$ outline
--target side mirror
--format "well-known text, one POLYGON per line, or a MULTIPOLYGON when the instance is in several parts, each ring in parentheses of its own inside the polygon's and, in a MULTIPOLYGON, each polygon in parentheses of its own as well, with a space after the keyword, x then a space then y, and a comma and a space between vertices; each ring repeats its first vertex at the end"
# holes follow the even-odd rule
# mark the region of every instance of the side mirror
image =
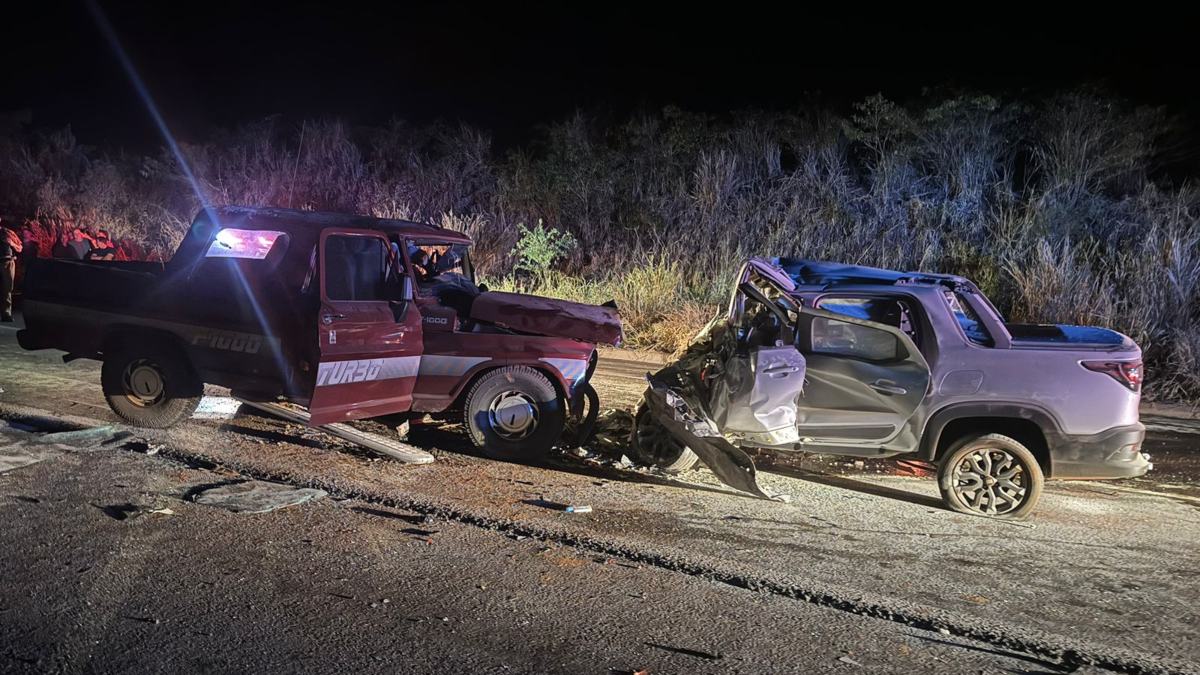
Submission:
POLYGON ((401 286, 400 301, 409 302, 413 300, 414 294, 411 277, 406 274, 401 277, 401 286))

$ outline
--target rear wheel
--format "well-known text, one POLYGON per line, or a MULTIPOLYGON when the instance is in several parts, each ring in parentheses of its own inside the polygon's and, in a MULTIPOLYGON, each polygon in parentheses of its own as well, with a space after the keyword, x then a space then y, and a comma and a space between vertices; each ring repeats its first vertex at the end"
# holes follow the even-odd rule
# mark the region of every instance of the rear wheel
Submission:
POLYGON ((643 403, 639 407, 635 416, 631 442, 632 459, 639 464, 656 468, 666 473, 681 473, 694 467, 700 459, 692 450, 672 436, 668 430, 654 420, 647 406, 643 403))
POLYGON ((105 355, 101 373, 102 388, 109 406, 121 419, 136 426, 154 428, 165 428, 191 416, 197 407, 203 392, 203 384, 186 359, 177 349, 160 343, 147 342, 122 346, 105 355))
POLYGON ((998 518, 1023 519, 1031 513, 1040 498, 1044 482, 1043 472, 1035 457, 1024 445, 1009 437, 998 434, 987 434, 963 439, 951 447, 939 465, 938 474, 939 489, 946 505, 955 511, 998 518))
POLYGON ((561 437, 565 423, 565 402, 549 379, 539 371, 526 366, 510 366, 491 371, 478 380, 468 393, 464 406, 465 425, 474 444, 487 456, 499 459, 522 461, 538 461, 544 459, 561 437))

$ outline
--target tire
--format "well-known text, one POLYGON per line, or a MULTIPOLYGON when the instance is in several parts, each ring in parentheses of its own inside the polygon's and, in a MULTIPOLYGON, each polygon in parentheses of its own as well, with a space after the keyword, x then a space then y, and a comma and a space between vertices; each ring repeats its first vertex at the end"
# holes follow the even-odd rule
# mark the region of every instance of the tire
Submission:
POLYGON ((968 514, 1010 519, 1024 519, 1032 512, 1040 498, 1044 483, 1044 475, 1036 458, 1025 446, 1012 438, 999 434, 986 434, 966 438, 955 443, 946 453, 938 466, 938 482, 943 502, 952 510, 968 514))
POLYGON ((541 372, 527 366, 509 366, 490 371, 481 377, 470 389, 464 403, 464 423, 474 444, 488 457, 509 461, 536 462, 543 460, 560 439, 565 425, 565 402, 552 382, 541 372))
POLYGON ((161 342, 144 341, 121 346, 104 357, 101 374, 102 389, 109 406, 118 417, 135 426, 153 428, 167 428, 191 416, 197 408, 203 393, 203 384, 184 355, 177 348, 161 342))
POLYGON ((676 474, 684 472, 694 467, 699 460, 698 456, 688 447, 677 440, 664 428, 653 419, 646 405, 642 403, 636 412, 631 438, 631 458, 638 464, 655 468, 665 473, 676 474))

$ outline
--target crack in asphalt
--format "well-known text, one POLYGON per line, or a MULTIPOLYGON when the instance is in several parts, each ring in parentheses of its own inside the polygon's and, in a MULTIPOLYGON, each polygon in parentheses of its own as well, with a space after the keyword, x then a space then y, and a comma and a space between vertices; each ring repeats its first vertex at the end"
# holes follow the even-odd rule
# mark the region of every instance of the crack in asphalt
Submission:
MULTIPOLYGON (((1063 638, 1034 629, 1018 628, 982 619, 957 616, 949 612, 886 598, 874 598, 871 594, 798 583, 761 574, 749 574, 727 566, 633 546, 621 542, 479 513, 427 499, 381 494, 366 490, 350 489, 326 478, 266 470, 241 461, 219 460, 199 452, 169 446, 160 448, 158 455, 196 468, 232 470, 246 477, 324 490, 332 497, 398 509, 516 537, 520 537, 638 563, 748 590, 771 594, 857 615, 885 620, 945 636, 954 636, 1049 660, 1067 673, 1088 665, 1132 675, 1190 673, 1200 672, 1197 664, 1063 638)), ((0 418, 56 420, 62 423, 62 418, 42 409, 31 415, 0 410, 0 418)), ((78 423, 66 422, 67 428, 83 428, 78 423)), ((116 446, 138 455, 137 450, 116 446)))

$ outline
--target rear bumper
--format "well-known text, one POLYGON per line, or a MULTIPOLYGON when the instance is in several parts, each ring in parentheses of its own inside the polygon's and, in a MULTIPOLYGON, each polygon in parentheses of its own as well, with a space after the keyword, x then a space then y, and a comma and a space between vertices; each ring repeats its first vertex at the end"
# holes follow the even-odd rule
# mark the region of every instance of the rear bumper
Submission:
POLYGON ((1063 435, 1051 440, 1051 479, 1103 479, 1136 477, 1144 474, 1152 468, 1149 458, 1140 451, 1145 434, 1145 425, 1138 424, 1116 427, 1094 435, 1063 435))

